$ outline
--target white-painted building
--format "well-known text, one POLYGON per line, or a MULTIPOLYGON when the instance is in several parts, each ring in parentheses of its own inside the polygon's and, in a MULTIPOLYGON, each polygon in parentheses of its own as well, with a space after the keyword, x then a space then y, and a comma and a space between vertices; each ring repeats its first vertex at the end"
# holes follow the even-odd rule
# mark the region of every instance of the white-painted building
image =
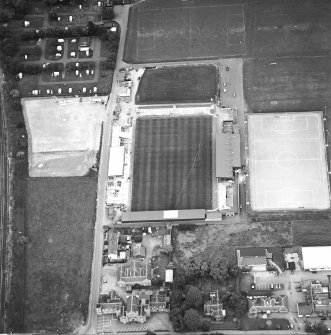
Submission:
POLYGON ((320 271, 331 270, 331 246, 319 246, 315 247, 303 247, 302 249, 302 253, 304 268, 304 270, 311 271, 320 271))

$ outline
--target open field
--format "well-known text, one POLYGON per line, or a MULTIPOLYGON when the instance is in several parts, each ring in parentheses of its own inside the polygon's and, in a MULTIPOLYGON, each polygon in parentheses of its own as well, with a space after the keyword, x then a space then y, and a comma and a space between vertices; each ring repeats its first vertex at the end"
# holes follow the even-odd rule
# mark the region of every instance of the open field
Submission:
POLYGON ((26 331, 30 331, 42 329, 70 333, 86 319, 89 295, 90 272, 92 259, 93 229, 95 213, 97 178, 38 178, 28 179, 27 194, 27 229, 25 234, 28 238, 28 245, 26 249, 26 258, 27 266, 26 270, 25 313, 25 323, 26 331))
POLYGON ((200 226, 191 231, 187 231, 181 232, 174 228, 173 243, 175 249, 175 253, 174 257, 177 262, 183 261, 199 255, 210 258, 219 254, 226 255, 228 260, 234 262, 236 261, 236 252, 237 248, 254 246, 265 247, 277 247, 292 246, 291 225, 286 222, 254 223, 234 223, 230 222, 220 224, 200 226))
POLYGON ((213 0, 194 0, 187 2, 176 0, 165 1, 159 0, 149 0, 138 4, 130 9, 129 23, 124 56, 125 61, 131 63, 141 63, 155 61, 170 61, 190 59, 213 58, 233 56, 239 56, 245 53, 245 40, 244 11, 241 1, 213 0))
POLYGON ((302 58, 282 58, 248 59, 244 61, 244 96, 250 112, 256 112, 260 111, 267 112, 299 111, 324 110, 324 106, 329 105, 331 101, 329 93, 331 86, 330 75, 331 77, 331 62, 329 57, 306 57, 302 58))
POLYGON ((51 98, 23 99, 23 106, 24 114, 29 135, 29 166, 30 176, 35 177, 60 176, 80 176, 85 175, 96 162, 96 153, 99 149, 101 132, 101 125, 105 116, 105 105, 100 102, 106 101, 106 97, 99 97, 94 102, 94 98, 69 98, 57 99, 51 98))
POLYGON ((146 69, 140 81, 136 97, 136 104, 152 104, 198 102, 208 102, 217 94, 218 72, 217 68, 212 65, 208 65, 204 66, 165 67, 156 69, 146 69))
POLYGON ((146 117, 137 119, 135 134, 134 167, 132 198, 132 211, 156 210, 212 208, 212 139, 213 119, 210 115, 201 116, 173 117, 166 118, 160 117, 146 117))
POLYGON ((331 224, 329 220, 316 220, 312 221, 296 221, 292 222, 293 244, 297 246, 321 246, 330 245, 331 237, 331 224))
POLYGON ((290 1, 282 0, 273 0, 269 1, 259 0, 247 0, 245 6, 245 23, 246 37, 247 55, 261 57, 265 56, 300 55, 326 55, 331 48, 331 2, 323 0, 294 0, 290 1))
POLYGON ((260 114, 248 115, 249 165, 251 204, 253 210, 315 209, 326 209, 330 207, 328 175, 327 170, 322 114, 321 112, 278 114, 260 114))

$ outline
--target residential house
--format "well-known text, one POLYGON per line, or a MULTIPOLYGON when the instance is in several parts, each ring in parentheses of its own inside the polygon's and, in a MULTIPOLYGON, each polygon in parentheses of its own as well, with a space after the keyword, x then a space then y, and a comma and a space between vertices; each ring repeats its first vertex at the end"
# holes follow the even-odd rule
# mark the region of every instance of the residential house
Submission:
POLYGON ((131 295, 127 297, 126 304, 126 309, 124 313, 123 312, 119 319, 121 321, 119 322, 126 324, 126 323, 135 322, 142 323, 146 322, 146 315, 145 315, 143 306, 140 304, 140 300, 138 296, 134 296, 133 291, 131 295))
POLYGON ((249 307, 249 313, 253 314, 258 313, 272 313, 276 312, 283 313, 287 313, 289 312, 288 303, 288 297, 285 295, 277 295, 277 296, 254 298, 252 298, 248 299, 249 307))
POLYGON ((223 305, 220 300, 218 291, 214 292, 210 292, 209 295, 209 300, 204 303, 204 315, 212 318, 216 321, 220 321, 224 319, 226 312, 225 314, 225 309, 223 309, 223 305))
POLYGON ((101 295, 100 298, 99 302, 96 306, 96 310, 98 315, 110 314, 115 316, 118 317, 121 315, 121 311, 123 303, 121 299, 114 290, 111 290, 108 295, 101 295))

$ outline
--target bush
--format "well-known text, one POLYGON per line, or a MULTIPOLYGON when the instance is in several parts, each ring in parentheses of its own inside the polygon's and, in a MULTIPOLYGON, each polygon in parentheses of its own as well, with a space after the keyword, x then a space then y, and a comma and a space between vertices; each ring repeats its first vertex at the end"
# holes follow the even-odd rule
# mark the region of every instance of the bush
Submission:
POLYGON ((194 331, 198 330, 201 326, 201 320, 200 316, 197 311, 191 308, 185 311, 184 318, 183 320, 185 328, 189 330, 194 331))
POLYGON ((194 224, 182 223, 184 224, 180 224, 176 227, 178 231, 190 231, 195 230, 196 226, 194 224))
POLYGON ((202 304, 202 296, 201 292, 197 287, 190 285, 188 289, 186 298, 185 303, 186 307, 188 308, 192 307, 197 308, 201 306, 202 304))

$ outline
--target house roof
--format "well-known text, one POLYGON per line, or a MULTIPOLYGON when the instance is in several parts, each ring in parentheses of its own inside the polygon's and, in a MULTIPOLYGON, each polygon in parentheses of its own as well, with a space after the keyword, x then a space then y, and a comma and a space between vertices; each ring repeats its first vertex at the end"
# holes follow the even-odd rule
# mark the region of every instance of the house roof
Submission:
POLYGON ((241 248, 239 249, 241 258, 242 257, 251 257, 266 256, 266 250, 265 248, 255 247, 250 247, 248 248, 241 248))
POLYGON ((146 257, 146 248, 142 246, 139 244, 132 244, 131 251, 132 249, 132 256, 135 257, 146 257))
POLYGON ((282 312, 286 313, 289 311, 288 306, 288 297, 285 295, 281 295, 277 296, 273 296, 264 298, 250 299, 249 300, 249 312, 252 313, 263 312, 268 310, 276 312, 282 312))
POLYGON ((246 266, 262 265, 266 265, 267 263, 266 256, 262 256, 260 257, 246 257, 241 259, 241 265, 246 266))
POLYGON ((132 295, 127 298, 127 311, 130 312, 139 312, 139 298, 138 298, 132 294, 132 295))

